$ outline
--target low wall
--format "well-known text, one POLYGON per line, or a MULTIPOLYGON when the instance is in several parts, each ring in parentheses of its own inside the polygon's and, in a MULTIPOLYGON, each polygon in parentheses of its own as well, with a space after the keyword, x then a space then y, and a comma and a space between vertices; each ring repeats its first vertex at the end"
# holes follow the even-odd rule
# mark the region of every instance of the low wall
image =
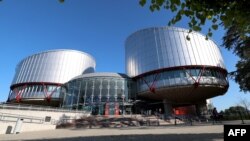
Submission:
POLYGON ((48 111, 37 111, 29 110, 7 109, 0 109, 0 113, 5 113, 19 115, 26 116, 30 116, 43 117, 50 116, 52 120, 53 119, 57 121, 58 121, 64 118, 69 118, 69 117, 73 118, 77 118, 76 119, 86 115, 85 113, 77 112, 64 112, 48 111))
POLYGON ((29 110, 13 109, 0 109, 0 134, 5 134, 8 132, 13 134, 14 130, 18 118, 23 119, 22 125, 19 133, 24 132, 33 131, 48 130, 55 129, 57 124, 64 122, 69 122, 75 119, 78 119, 83 116, 87 116, 87 114, 82 112, 68 112, 48 111, 29 110), (48 122, 45 121, 45 117, 50 117, 50 121, 48 122))
MULTIPOLYGON (((24 132, 37 131, 48 130, 52 130, 56 128, 56 125, 49 124, 45 124, 29 123, 23 123, 21 126, 20 133, 24 132)), ((15 129, 16 122, 12 122, 0 121, 0 134, 12 134, 14 131, 14 127, 15 129)))

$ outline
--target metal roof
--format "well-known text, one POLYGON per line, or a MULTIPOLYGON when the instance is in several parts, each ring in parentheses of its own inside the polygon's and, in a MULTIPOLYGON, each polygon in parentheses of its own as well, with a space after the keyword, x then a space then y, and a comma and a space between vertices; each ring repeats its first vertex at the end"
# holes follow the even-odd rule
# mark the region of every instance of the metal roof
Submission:
POLYGON ((125 74, 120 73, 106 72, 96 72, 94 73, 88 73, 77 76, 71 79, 70 81, 73 80, 81 78, 98 77, 111 77, 126 78, 131 78, 129 77, 125 74))

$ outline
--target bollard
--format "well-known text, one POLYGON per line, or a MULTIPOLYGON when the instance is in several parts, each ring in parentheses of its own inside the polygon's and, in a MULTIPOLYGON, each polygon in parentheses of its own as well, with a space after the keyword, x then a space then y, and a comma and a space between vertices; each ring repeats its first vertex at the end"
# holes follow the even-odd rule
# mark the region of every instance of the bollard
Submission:
POLYGON ((14 134, 19 134, 22 126, 23 120, 24 119, 18 118, 14 129, 14 134))
POLYGON ((7 128, 6 133, 7 134, 11 134, 12 128, 13 127, 9 125, 7 128))

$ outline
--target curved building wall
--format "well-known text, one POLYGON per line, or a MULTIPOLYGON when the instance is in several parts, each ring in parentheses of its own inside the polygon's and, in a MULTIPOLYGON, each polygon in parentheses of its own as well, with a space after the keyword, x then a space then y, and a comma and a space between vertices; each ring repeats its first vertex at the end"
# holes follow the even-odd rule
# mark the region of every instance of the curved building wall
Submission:
POLYGON ((88 74, 84 74, 74 78, 65 84, 67 90, 64 98, 63 99, 63 107, 73 109, 80 109, 87 108, 88 110, 92 110, 92 114, 118 114, 119 110, 123 109, 124 103, 126 102, 134 96, 132 90, 132 81, 127 75, 116 73, 90 73, 88 74))
POLYGON ((135 79, 137 84, 137 92, 139 96, 146 97, 152 99, 160 100, 165 99, 176 102, 183 102, 181 103, 204 100, 215 96, 224 94, 228 88, 228 82, 226 77, 227 73, 220 51, 216 44, 211 40, 206 40, 202 34, 195 32, 189 33, 190 41, 186 40, 186 36, 188 35, 188 30, 180 28, 170 27, 158 27, 154 28, 149 28, 137 31, 128 37, 125 44, 126 73, 135 79))
POLYGON ((93 57, 83 52, 72 50, 54 50, 45 52, 35 54, 26 58, 20 62, 17 66, 15 76, 13 80, 12 85, 28 82, 43 82, 60 83, 64 83, 76 76, 83 73, 94 72, 95 66, 95 61, 93 57))
POLYGON ((32 55, 24 59, 17 65, 16 72, 14 78, 12 82, 11 89, 12 91, 9 97, 9 101, 13 101, 17 100, 19 102, 20 100, 33 103, 34 101, 38 102, 44 102, 40 100, 49 97, 50 95, 52 99, 58 99, 61 89, 61 85, 76 76, 86 73, 94 72, 95 68, 95 61, 93 57, 86 53, 74 50, 53 50, 51 51, 47 51, 32 55))
POLYGON ((204 36, 199 33, 195 32, 190 33, 189 35, 191 39, 190 41, 186 40, 186 36, 188 35, 188 30, 180 28, 170 27, 158 27, 154 28, 149 28, 137 31, 128 37, 125 44, 126 72, 129 76, 134 77, 144 73, 159 69, 179 66, 200 65, 214 66, 226 69, 219 49, 215 43, 211 40, 206 40, 204 36))

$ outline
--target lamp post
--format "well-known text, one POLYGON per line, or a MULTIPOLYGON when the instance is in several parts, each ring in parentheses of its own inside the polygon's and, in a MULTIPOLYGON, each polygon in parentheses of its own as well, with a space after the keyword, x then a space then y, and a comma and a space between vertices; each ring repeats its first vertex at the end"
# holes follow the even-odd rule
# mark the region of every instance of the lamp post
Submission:
POLYGON ((99 99, 98 102, 99 100, 99 104, 98 107, 99 105, 98 110, 98 115, 101 115, 101 95, 99 95, 99 99))
POLYGON ((123 117, 125 112, 124 111, 124 103, 125 95, 122 95, 123 104, 122 102, 123 105, 121 106, 123 107, 122 112, 123 117))

